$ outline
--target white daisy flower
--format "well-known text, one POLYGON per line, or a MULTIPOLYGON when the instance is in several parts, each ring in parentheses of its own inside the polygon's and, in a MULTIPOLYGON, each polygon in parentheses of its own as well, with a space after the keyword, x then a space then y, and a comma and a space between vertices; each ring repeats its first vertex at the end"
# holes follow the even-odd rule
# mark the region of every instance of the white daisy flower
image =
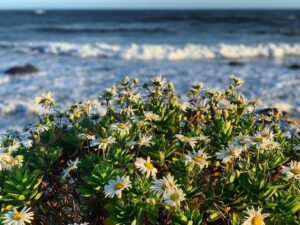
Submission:
POLYGON ((182 102, 184 103, 180 104, 180 107, 183 112, 186 112, 188 108, 189 108, 191 104, 188 102, 182 102))
POLYGON ((221 96, 222 94, 220 90, 209 88, 208 88, 204 90, 205 96, 221 96))
POLYGON ((110 180, 108 184, 104 186, 104 189, 105 197, 113 198, 116 195, 120 198, 122 194, 122 191, 131 188, 131 181, 129 180, 129 176, 124 176, 122 177, 118 176, 117 175, 116 180, 110 180))
POLYGON ((7 153, 1 152, 1 149, 0 151, 0 171, 9 170, 16 166, 17 167, 21 166, 23 161, 23 156, 19 155, 14 158, 13 156, 7 153))
POLYGON ((198 101, 197 105, 193 106, 193 110, 196 111, 194 110, 199 110, 204 112, 208 110, 209 106, 209 104, 208 100, 203 100, 199 102, 198 101))
POLYGON ((44 124, 35 124, 34 127, 34 131, 38 132, 39 133, 44 132, 49 130, 49 126, 44 124))
POLYGON ((14 209, 6 213, 4 213, 2 217, 4 225, 20 225, 31 224, 31 223, 34 218, 34 213, 30 211, 32 209, 30 208, 25 207, 20 211, 18 211, 18 210, 14 208, 14 209))
POLYGON ((94 140, 95 139, 95 135, 87 133, 81 133, 77 135, 78 138, 82 140, 94 140))
POLYGON ((209 137, 204 135, 205 134, 200 134, 199 136, 199 140, 205 142, 203 143, 207 144, 211 141, 209 137))
POLYGON ((198 165, 201 169, 208 166, 208 164, 206 160, 207 159, 207 155, 201 150, 197 150, 199 151, 194 151, 189 153, 189 154, 185 156, 185 164, 194 164, 198 165))
POLYGON ((254 111, 255 109, 254 104, 250 102, 250 103, 245 104, 246 108, 246 113, 250 113, 254 111))
POLYGON ((140 134, 139 135, 139 139, 136 143, 140 146, 149 146, 151 142, 152 138, 152 136, 148 136, 140 134))
POLYGON ((13 157, 9 154, 0 154, 0 171, 10 170, 12 168, 12 164, 14 160, 13 157))
POLYGON ((144 111, 145 120, 148 121, 158 121, 160 119, 159 115, 156 114, 152 112, 148 111, 146 111, 145 113, 144 111))
POLYGON ((123 80, 118 84, 120 85, 124 85, 125 87, 128 83, 129 85, 130 79, 127 75, 124 79, 125 80, 123 80))
POLYGON ((10 144, 6 149, 7 153, 11 154, 12 153, 16 151, 17 151, 20 146, 20 142, 14 140, 11 146, 10 144))
POLYGON ((235 85, 239 87, 243 85, 244 81, 244 80, 234 75, 230 75, 229 78, 233 81, 235 85))
POLYGON ((241 153, 243 152, 243 148, 239 146, 233 145, 231 145, 227 148, 229 149, 222 149, 219 153, 217 157, 217 159, 222 159, 222 161, 225 165, 226 164, 234 159, 238 159, 239 158, 241 153))
POLYGON ((129 123, 114 123, 110 125, 111 129, 120 133, 121 136, 124 136, 129 133, 129 130, 131 126, 129 123))
POLYGON ((123 113, 127 115, 129 117, 131 117, 135 115, 135 111, 137 111, 137 109, 133 109, 132 106, 130 106, 123 108, 124 107, 118 108, 116 108, 115 112, 118 113, 122 114, 123 113))
POLYGON ((260 146, 262 149, 271 150, 281 147, 279 146, 281 145, 277 142, 272 140, 266 139, 265 141, 260 144, 260 146))
POLYGON ((69 177, 71 171, 76 170, 78 167, 78 165, 80 162, 79 158, 76 158, 74 161, 70 160, 67 163, 67 168, 66 168, 63 170, 61 179, 62 181, 66 180, 67 177, 69 177))
POLYGON ((222 109, 233 110, 235 106, 235 105, 230 103, 228 100, 224 99, 222 99, 219 103, 218 101, 217 107, 222 109))
POLYGON ((109 145, 114 144, 116 141, 117 140, 113 137, 108 137, 106 138, 101 138, 92 140, 90 144, 90 147, 93 147, 98 146, 98 149, 101 150, 106 151, 106 149, 107 149, 109 145))
POLYGON ((139 169, 142 174, 146 174, 146 176, 148 179, 151 175, 153 179, 154 178, 156 177, 157 170, 153 165, 151 162, 149 155, 146 160, 142 158, 137 158, 135 162, 135 166, 139 169))
POLYGON ((163 76, 158 76, 151 79, 151 80, 153 84, 153 85, 163 87, 166 85, 167 81, 163 78, 161 77, 163 76))
POLYGON ((163 197, 169 190, 173 189, 177 189, 177 185, 176 181, 172 175, 171 174, 167 174, 167 176, 166 176, 161 179, 156 179, 153 181, 153 185, 151 187, 152 191, 158 195, 163 197))
POLYGON ((253 141, 252 141, 250 136, 246 135, 244 135, 241 133, 233 139, 232 144, 234 145, 238 145, 248 147, 252 145, 253 143, 253 141))
POLYGON ((289 179, 293 179, 294 178, 298 180, 300 180, 300 162, 295 161, 291 161, 289 167, 283 166, 282 173, 286 175, 289 179))
POLYGON ((138 102, 141 98, 141 97, 140 93, 129 92, 127 96, 129 100, 135 103, 138 102))
POLYGON ((275 136, 272 131, 271 128, 267 127, 265 127, 262 131, 258 132, 254 137, 253 141, 257 143, 262 143, 267 140, 273 140, 274 136, 275 136))
POLYGON ((79 158, 76 158, 74 161, 70 160, 67 162, 68 169, 71 170, 76 170, 78 167, 78 165, 80 162, 79 158))
POLYGON ((246 209, 245 214, 247 214, 245 221, 241 224, 244 225, 265 225, 264 219, 268 217, 270 214, 261 214, 262 208, 258 208, 256 211, 252 206, 251 208, 247 208, 247 211, 246 209))
POLYGON ((184 192, 180 189, 172 189, 168 191, 164 197, 164 199, 166 203, 167 204, 171 206, 178 207, 180 207, 181 202, 185 200, 185 196, 184 192))
POLYGON ((199 139, 198 137, 188 137, 181 134, 176 134, 175 136, 181 141, 185 143, 187 143, 193 148, 194 148, 196 144, 199 139))
POLYGON ((51 92, 46 93, 48 94, 43 94, 43 95, 39 97, 35 97, 37 98, 35 99, 36 103, 43 105, 41 106, 50 107, 55 106, 56 103, 54 98, 52 96, 51 92))
POLYGON ((115 95, 117 90, 116 86, 114 85, 110 88, 106 88, 104 92, 105 93, 112 94, 110 95, 115 95))

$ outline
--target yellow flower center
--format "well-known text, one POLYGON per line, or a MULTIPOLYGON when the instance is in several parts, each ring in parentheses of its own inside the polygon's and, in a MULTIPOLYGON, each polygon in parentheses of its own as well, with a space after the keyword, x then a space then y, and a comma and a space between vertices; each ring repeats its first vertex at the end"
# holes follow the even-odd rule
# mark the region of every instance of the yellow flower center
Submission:
POLYGON ((17 161, 22 162, 24 158, 23 155, 17 155, 16 157, 17 161))
POLYGON ((173 201, 178 201, 180 196, 179 195, 178 193, 174 193, 170 195, 170 199, 173 201))
POLYGON ((145 167, 150 170, 154 169, 154 167, 152 163, 151 162, 148 162, 144 163, 145 167))
POLYGON ((196 156, 192 159, 197 162, 203 162, 203 158, 199 155, 196 156))
POLYGON ((229 150, 228 153, 228 155, 233 156, 234 156, 236 152, 233 150, 229 150))
POLYGON ((122 123, 123 124, 119 124, 118 127, 121 129, 126 129, 126 125, 122 123))
POLYGON ((266 138, 267 138, 271 135, 268 133, 263 133, 262 136, 266 138))
POLYGON ((12 219, 16 221, 20 221, 24 216, 24 214, 20 212, 17 212, 13 214, 12 219))
POLYGON ((266 148, 272 148, 274 146, 273 143, 267 143, 266 146, 266 148))
POLYGON ((295 174, 300 174, 300 168, 295 168, 291 169, 291 172, 295 174))
POLYGON ((107 143, 109 141, 106 139, 101 139, 101 143, 107 143))
POLYGON ((156 115, 150 115, 150 119, 155 120, 156 119, 156 115))
POLYGON ((238 141, 240 145, 245 145, 247 142, 246 138, 242 137, 241 137, 239 141, 238 141))
POLYGON ((185 136, 183 137, 184 141, 186 141, 187 142, 191 140, 191 138, 185 136))
POLYGON ((117 182, 116 184, 115 182, 114 189, 117 190, 121 190, 124 186, 125 185, 121 182, 117 182))
POLYGON ((263 223, 263 217, 259 215, 257 215, 253 217, 251 221, 251 225, 262 225, 263 223))
POLYGON ((256 137, 255 140, 255 142, 263 142, 263 137, 256 137))
POLYGON ((80 112, 76 112, 75 114, 74 112, 74 116, 76 119, 80 119, 81 117, 81 113, 80 112))

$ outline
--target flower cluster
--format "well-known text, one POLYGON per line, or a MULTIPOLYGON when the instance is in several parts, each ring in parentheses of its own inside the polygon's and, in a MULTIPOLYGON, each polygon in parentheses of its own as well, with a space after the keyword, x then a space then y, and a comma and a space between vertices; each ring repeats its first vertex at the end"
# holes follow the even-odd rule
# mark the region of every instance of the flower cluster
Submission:
POLYGON ((202 83, 193 85, 190 91, 186 102, 181 102, 175 92, 173 84, 160 77, 156 77, 141 86, 138 80, 127 78, 100 94, 98 100, 86 100, 70 106, 66 111, 62 112, 55 108, 56 102, 49 93, 37 99, 37 102, 47 109, 46 113, 39 116, 39 123, 27 128, 26 132, 10 132, 0 137, 0 224, 6 225, 43 224, 118 224, 126 225, 163 224, 230 224, 235 225, 300 224, 300 144, 299 131, 284 130, 285 118, 275 109, 266 116, 256 111, 256 102, 246 99, 240 92, 243 81, 236 77, 231 77, 231 83, 227 90, 205 89, 202 83))
POLYGON ((26 132, 22 133, 17 133, 17 132, 9 135, 3 134, 5 135, 0 136, 0 171, 11 170, 14 168, 19 167, 22 165, 23 161, 23 155, 18 152, 18 149, 23 148, 30 148, 32 145, 32 140, 29 138, 30 134, 26 132))

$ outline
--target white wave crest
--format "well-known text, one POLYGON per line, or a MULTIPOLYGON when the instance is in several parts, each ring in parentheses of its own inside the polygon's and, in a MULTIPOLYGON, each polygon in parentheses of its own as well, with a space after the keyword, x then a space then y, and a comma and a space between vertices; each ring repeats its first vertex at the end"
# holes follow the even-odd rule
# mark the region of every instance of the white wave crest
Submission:
POLYGON ((236 44, 203 45, 197 44, 176 45, 160 44, 139 44, 121 45, 104 43, 88 44, 84 44, 61 42, 0 42, 0 51, 11 51, 29 54, 42 54, 65 55, 86 58, 98 57, 105 58, 122 58, 128 60, 180 60, 191 59, 195 60, 206 59, 230 59, 257 58, 261 57, 270 58, 280 58, 288 56, 300 56, 300 44, 274 43, 258 44, 254 45, 236 44))

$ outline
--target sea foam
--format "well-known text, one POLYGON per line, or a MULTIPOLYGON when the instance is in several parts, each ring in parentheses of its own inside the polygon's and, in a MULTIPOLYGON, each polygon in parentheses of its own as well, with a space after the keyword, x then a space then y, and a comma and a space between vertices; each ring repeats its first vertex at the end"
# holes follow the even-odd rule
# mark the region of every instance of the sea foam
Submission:
POLYGON ((93 58, 97 57, 102 58, 120 58, 128 60, 180 60, 191 59, 195 60, 206 59, 238 59, 257 58, 261 57, 268 58, 281 58, 289 56, 300 56, 300 44, 274 43, 269 43, 253 45, 239 44, 225 44, 223 43, 215 45, 187 44, 183 45, 155 44, 134 44, 136 43, 120 45, 104 43, 86 44, 62 42, 0 42, 0 51, 10 51, 27 54, 48 54, 73 56, 85 58, 93 58))

